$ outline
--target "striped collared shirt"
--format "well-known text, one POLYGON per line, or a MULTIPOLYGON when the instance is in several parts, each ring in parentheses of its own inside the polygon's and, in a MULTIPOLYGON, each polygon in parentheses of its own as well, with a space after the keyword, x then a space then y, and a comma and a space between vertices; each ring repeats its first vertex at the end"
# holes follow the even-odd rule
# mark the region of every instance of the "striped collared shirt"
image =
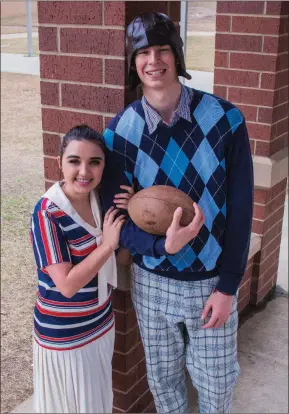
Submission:
MULTIPOLYGON (((179 103, 177 108, 169 125, 170 126, 174 125, 180 118, 182 118, 190 122, 192 122, 190 111, 190 106, 193 94, 191 90, 183 85, 181 87, 181 94, 179 103)), ((151 107, 145 97, 144 95, 141 101, 144 111, 146 122, 148 126, 149 133, 152 134, 156 129, 160 122, 164 122, 160 114, 156 110, 151 107)))
MULTIPOLYGON (((88 224, 80 217, 64 194, 58 182, 52 188, 56 197, 59 201, 57 205, 46 197, 47 193, 36 203, 31 222, 31 237, 38 274, 38 287, 34 317, 34 339, 41 346, 47 349, 61 351, 79 348, 101 337, 114 326, 114 318, 111 301, 112 288, 109 286, 107 299, 103 304, 99 304, 98 291, 98 274, 86 285, 70 298, 63 296, 48 273, 45 267, 59 263, 70 263, 74 266, 81 262, 93 251, 97 248, 97 229, 88 224)), ((91 192, 91 208, 97 208, 95 193, 91 192)))

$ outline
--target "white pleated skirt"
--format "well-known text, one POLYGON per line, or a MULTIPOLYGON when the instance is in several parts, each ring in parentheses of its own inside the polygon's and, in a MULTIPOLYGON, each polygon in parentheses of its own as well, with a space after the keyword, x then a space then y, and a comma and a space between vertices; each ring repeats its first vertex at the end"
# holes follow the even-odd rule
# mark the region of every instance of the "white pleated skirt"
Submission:
POLYGON ((113 327, 110 331, 100 338, 82 347, 72 350, 57 351, 46 349, 40 346, 34 341, 33 350, 34 409, 36 413, 111 413, 113 403, 112 380, 112 359, 114 346, 115 328, 113 327))

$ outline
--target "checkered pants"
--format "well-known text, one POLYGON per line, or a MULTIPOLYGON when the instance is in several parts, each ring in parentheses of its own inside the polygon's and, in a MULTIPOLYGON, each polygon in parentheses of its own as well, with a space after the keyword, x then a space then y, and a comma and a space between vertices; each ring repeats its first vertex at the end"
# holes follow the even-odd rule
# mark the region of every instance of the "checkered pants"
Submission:
POLYGON ((239 365, 237 361, 237 327, 238 323, 237 304, 237 298, 234 297, 233 309, 229 319, 225 325, 216 329, 201 329, 204 322, 200 320, 201 314, 207 300, 217 285, 218 277, 200 281, 187 282, 179 281, 156 275, 133 265, 132 270, 132 297, 137 316, 146 356, 147 374, 150 389, 153 395, 156 408, 158 413, 189 413, 187 389, 184 366, 186 365, 194 386, 198 392, 198 413, 229 413, 231 409, 232 394, 239 372, 239 365))

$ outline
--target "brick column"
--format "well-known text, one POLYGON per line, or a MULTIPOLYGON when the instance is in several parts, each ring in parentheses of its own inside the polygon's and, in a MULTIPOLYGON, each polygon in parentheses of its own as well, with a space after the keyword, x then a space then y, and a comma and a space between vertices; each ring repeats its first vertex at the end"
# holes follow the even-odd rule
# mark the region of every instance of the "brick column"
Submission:
POLYGON ((276 284, 287 178, 288 158, 288 19, 289 2, 285 1, 217 1, 214 93, 231 101, 242 111, 246 119, 254 162, 255 190, 253 232, 261 236, 261 251, 255 255, 250 296, 251 304, 257 304, 263 300, 276 284))
MULTIPOLYGON (((127 24, 141 11, 157 11, 166 13, 177 23, 180 19, 180 1, 157 1, 153 2, 119 1, 38 1, 40 66, 44 164, 45 184, 47 189, 60 177, 56 161, 61 137, 72 127, 80 123, 86 123, 90 126, 102 131, 110 118, 136 97, 136 93, 129 93, 126 88, 125 51, 124 31, 127 24)), ((127 269, 119 267, 119 279, 121 288, 114 291, 113 303, 116 316, 116 338, 113 365, 114 412, 154 412, 152 398, 147 385, 144 353, 140 338, 135 314, 133 309, 128 286, 129 277, 127 269)))

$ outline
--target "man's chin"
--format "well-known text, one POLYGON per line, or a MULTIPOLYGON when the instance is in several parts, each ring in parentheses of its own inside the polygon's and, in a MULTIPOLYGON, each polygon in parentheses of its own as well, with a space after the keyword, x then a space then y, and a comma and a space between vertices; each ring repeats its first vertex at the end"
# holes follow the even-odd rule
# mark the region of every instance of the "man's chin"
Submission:
POLYGON ((146 88, 161 89, 165 89, 163 88, 167 87, 167 81, 163 79, 158 79, 156 80, 151 80, 143 82, 143 86, 146 88))

